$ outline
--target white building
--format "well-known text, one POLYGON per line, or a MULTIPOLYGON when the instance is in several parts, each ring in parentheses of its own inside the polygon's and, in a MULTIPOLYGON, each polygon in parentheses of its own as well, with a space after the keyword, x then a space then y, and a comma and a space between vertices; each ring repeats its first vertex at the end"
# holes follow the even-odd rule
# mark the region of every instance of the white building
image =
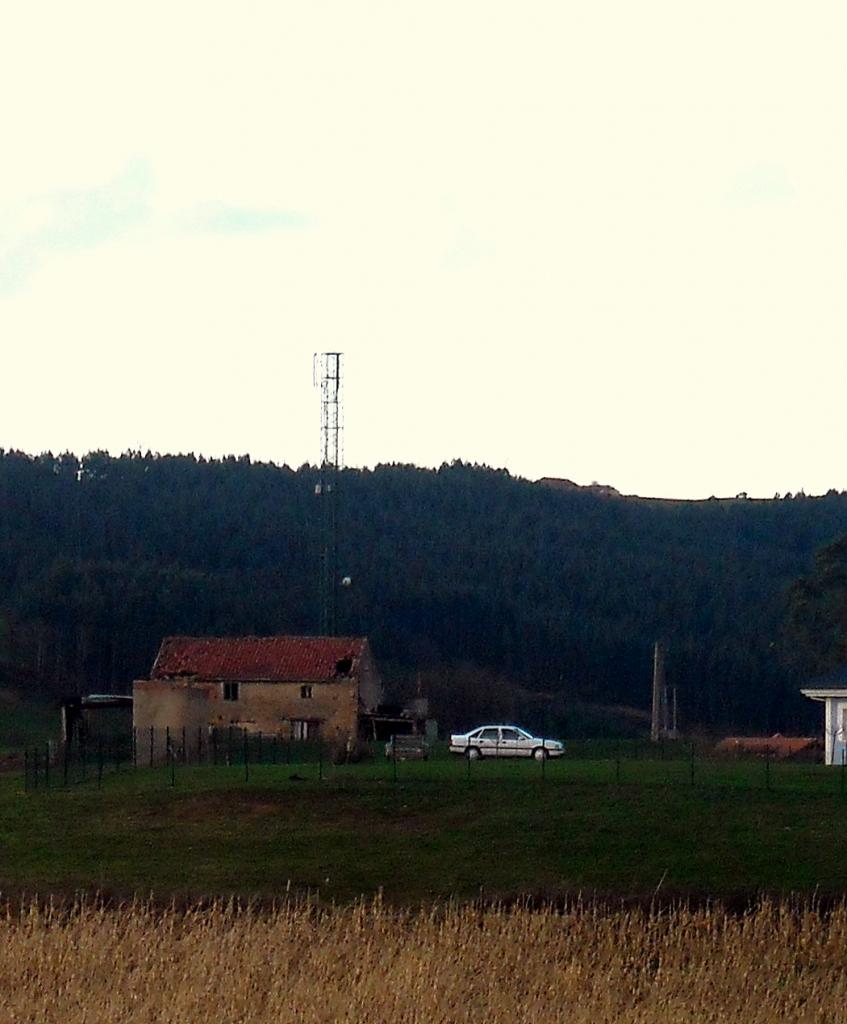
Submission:
POLYGON ((847 665, 831 676, 818 681, 819 686, 801 689, 802 694, 813 700, 823 702, 825 707, 824 737, 825 751, 825 764, 830 765, 841 765, 847 758, 847 684, 847 665))

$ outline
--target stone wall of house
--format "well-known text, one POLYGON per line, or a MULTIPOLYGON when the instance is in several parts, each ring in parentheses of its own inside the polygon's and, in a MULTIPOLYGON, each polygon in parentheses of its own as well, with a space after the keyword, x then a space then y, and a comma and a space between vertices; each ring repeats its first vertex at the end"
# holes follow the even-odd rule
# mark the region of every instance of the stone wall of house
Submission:
POLYGON ((212 728, 225 729, 232 727, 239 730, 297 739, 298 723, 308 723, 308 738, 320 738, 332 746, 345 744, 357 736, 359 703, 357 680, 350 676, 333 681, 308 683, 242 682, 235 684, 194 681, 190 679, 158 680, 136 680, 133 687, 133 722, 139 747, 148 757, 149 735, 153 746, 152 760, 161 761, 167 755, 166 738, 168 734, 176 741, 185 729, 188 742, 194 744, 198 729, 205 734, 212 728))
POLYGON ((220 685, 213 683, 190 682, 183 680, 136 680, 133 685, 133 726, 138 730, 145 730, 149 728, 166 729, 206 727, 211 723, 220 695, 220 685))
POLYGON ((187 739, 193 748, 198 729, 206 737, 214 715, 220 693, 220 685, 212 683, 156 680, 136 680, 133 685, 133 725, 139 763, 146 764, 148 760, 158 764, 166 759, 168 739, 175 749, 181 742, 181 732, 185 730, 187 739))
POLYGON ((295 721, 314 723, 321 738, 330 743, 345 742, 356 735, 358 723, 357 681, 351 677, 331 682, 299 683, 275 683, 247 682, 239 684, 239 695, 236 701, 219 700, 217 709, 220 725, 234 725, 252 732, 275 733, 292 738, 295 721))

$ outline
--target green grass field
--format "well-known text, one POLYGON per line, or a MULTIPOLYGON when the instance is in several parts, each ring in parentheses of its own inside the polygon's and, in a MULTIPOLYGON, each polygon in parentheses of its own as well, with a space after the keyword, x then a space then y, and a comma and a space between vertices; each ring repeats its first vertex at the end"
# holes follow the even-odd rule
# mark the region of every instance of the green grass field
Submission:
POLYGON ((0 775, 0 892, 69 894, 81 890, 162 898, 219 895, 271 897, 291 891, 342 901, 382 891, 387 899, 408 904, 440 898, 556 898, 580 893, 612 897, 748 897, 757 893, 839 895, 847 891, 847 868, 842 851, 842 821, 847 809, 840 770, 820 766, 696 760, 693 769, 686 759, 623 760, 571 756, 545 765, 510 761, 473 764, 449 758, 399 764, 395 783, 392 765, 381 761, 345 767, 308 765, 251 765, 247 782, 243 767, 176 768, 172 787, 168 768, 107 770, 100 786, 91 767, 84 782, 25 793, 20 773, 0 775))

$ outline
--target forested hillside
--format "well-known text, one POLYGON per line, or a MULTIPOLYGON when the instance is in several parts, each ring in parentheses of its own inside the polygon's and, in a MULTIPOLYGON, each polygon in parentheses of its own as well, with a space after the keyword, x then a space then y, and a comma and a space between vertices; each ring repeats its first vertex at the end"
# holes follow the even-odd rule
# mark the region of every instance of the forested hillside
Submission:
MULTIPOLYGON (((459 463, 433 471, 398 465, 341 474, 341 569, 354 583, 341 592, 341 632, 368 634, 391 680, 411 680, 419 670, 431 685, 442 722, 459 715, 453 696, 471 687, 542 694, 560 710, 575 701, 648 706, 652 643, 659 636, 668 644, 668 680, 679 687, 683 725, 788 732, 817 726, 817 711, 795 694, 804 671, 822 667, 801 611, 786 634, 786 595, 794 580, 812 570, 815 551, 847 532, 847 494, 754 501, 661 502, 558 489, 459 463)), ((0 452, 0 684, 48 693, 128 688, 133 678, 147 673, 162 635, 310 632, 317 631, 320 533, 315 468, 288 469, 236 458, 208 462, 189 456, 32 456, 0 452)))

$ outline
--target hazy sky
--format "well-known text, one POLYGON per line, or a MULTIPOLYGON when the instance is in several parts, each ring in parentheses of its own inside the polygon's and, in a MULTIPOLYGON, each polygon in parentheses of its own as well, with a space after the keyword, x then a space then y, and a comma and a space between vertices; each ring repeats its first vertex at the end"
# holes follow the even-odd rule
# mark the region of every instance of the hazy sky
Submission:
POLYGON ((532 478, 549 475, 610 483, 629 493, 683 496, 847 488, 845 21, 843 0, 483 0, 301 0, 146 3, 20 0, 5 7, 0 52, 0 336, 3 348, 0 447, 84 451, 95 448, 234 453, 296 465, 319 458, 319 401, 312 387, 312 352, 343 350, 346 463, 480 461, 532 478))

